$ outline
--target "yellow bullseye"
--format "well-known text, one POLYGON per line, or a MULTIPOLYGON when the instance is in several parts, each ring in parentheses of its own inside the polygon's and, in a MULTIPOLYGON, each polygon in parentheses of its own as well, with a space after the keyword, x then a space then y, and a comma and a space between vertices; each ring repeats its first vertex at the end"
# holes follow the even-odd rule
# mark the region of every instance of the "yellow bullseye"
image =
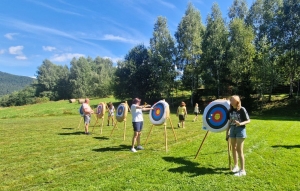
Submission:
POLYGON ((217 113, 218 114, 215 114, 214 118, 216 119, 214 120, 219 120, 220 118, 221 117, 219 113, 217 113))
POLYGON ((160 110, 158 108, 156 111, 157 116, 158 115, 160 114, 160 110))

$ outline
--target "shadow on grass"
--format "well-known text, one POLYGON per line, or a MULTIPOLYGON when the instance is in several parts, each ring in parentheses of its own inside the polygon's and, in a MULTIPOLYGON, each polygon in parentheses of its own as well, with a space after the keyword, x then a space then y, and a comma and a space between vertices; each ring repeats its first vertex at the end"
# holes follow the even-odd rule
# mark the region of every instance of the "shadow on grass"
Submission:
POLYGON ((61 128, 67 130, 71 130, 75 128, 61 128))
POLYGON ((109 140, 109 137, 102 136, 104 137, 93 137, 94 139, 101 140, 109 140))
POLYGON ((300 148, 300 145, 274 145, 271 147, 276 148, 280 147, 288 149, 300 148))
POLYGON ((58 135, 81 135, 86 133, 82 131, 77 131, 79 132, 65 133, 58 133, 58 135))
POLYGON ((93 151, 97 152, 101 152, 116 151, 129 151, 131 147, 132 146, 124 145, 120 145, 117 147, 107 147, 103 148, 93 149, 93 151))
POLYGON ((192 162, 181 157, 178 158, 174 157, 163 157, 163 158, 165 161, 179 164, 183 165, 183 166, 175 168, 171 168, 167 171, 174 173, 182 173, 187 172, 185 173, 195 174, 191 176, 196 176, 210 174, 230 174, 232 173, 228 172, 228 168, 217 168, 201 167, 197 166, 200 164, 193 162, 192 162))

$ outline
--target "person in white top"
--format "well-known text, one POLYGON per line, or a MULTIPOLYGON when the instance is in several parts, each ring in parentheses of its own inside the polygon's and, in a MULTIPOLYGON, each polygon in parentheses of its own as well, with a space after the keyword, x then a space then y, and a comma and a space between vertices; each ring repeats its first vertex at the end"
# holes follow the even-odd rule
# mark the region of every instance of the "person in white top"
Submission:
POLYGON ((82 105, 84 115, 83 118, 84 116, 85 130, 85 134, 89 135, 90 134, 88 130, 89 125, 91 117, 91 113, 92 114, 94 113, 89 104, 90 100, 87 98, 86 98, 84 103, 82 105))
POLYGON ((114 115, 115 109, 113 104, 111 103, 113 102, 109 102, 108 107, 108 122, 107 126, 109 126, 110 122, 110 118, 112 122, 112 127, 114 124, 114 115))
POLYGON ((143 150, 143 148, 140 144, 140 139, 141 133, 143 126, 143 115, 142 111, 148 111, 154 109, 150 106, 152 105, 148 105, 140 106, 141 100, 138 98, 134 98, 131 106, 132 120, 133 128, 134 132, 132 140, 132 146, 131 151, 133 152, 137 152, 134 146, 136 146, 135 145, 137 141, 137 149, 139 150, 143 150))
POLYGON ((200 113, 199 110, 198 103, 196 103, 194 108, 194 112, 195 116, 193 120, 195 122, 197 119, 198 121, 198 114, 200 113))

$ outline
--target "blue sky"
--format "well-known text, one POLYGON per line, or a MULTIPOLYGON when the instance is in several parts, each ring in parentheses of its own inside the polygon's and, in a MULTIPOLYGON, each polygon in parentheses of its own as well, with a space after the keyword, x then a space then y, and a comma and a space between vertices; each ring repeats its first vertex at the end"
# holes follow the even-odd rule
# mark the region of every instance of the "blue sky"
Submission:
MULTIPOLYGON (((214 1, 202 0, 0 0, 0 71, 23 76, 35 76, 38 67, 42 64, 43 60, 48 59, 56 64, 65 65, 69 65, 70 61, 73 57, 88 56, 94 58, 98 56, 111 59, 115 62, 120 59, 123 59, 130 49, 139 44, 149 45, 149 42, 152 35, 154 24, 158 16, 163 16, 167 18, 170 32, 173 37, 181 18, 182 20, 189 1, 200 11, 204 26, 207 15, 211 13, 211 9, 213 2, 218 3, 225 18, 227 17, 228 10, 234 0, 218 0, 214 1)), ((252 4, 253 0, 248 0, 248 7, 252 4)))

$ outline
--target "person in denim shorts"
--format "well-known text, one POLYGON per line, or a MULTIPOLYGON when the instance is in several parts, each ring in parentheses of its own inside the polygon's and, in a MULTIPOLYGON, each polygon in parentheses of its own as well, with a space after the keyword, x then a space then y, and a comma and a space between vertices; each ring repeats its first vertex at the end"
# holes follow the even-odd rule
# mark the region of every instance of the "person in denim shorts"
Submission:
POLYGON ((226 131, 226 139, 227 141, 229 137, 230 138, 230 142, 232 146, 232 151, 234 163, 234 167, 232 170, 232 172, 236 173, 233 175, 238 176, 242 176, 246 175, 245 166, 245 161, 243 151, 244 141, 247 136, 246 133, 246 124, 250 123, 250 119, 248 114, 245 108, 241 106, 241 101, 239 96, 235 95, 230 97, 230 108, 228 116, 229 118, 229 123, 228 127, 226 131), (238 158, 240 163, 240 167, 239 169, 238 162, 238 158))

